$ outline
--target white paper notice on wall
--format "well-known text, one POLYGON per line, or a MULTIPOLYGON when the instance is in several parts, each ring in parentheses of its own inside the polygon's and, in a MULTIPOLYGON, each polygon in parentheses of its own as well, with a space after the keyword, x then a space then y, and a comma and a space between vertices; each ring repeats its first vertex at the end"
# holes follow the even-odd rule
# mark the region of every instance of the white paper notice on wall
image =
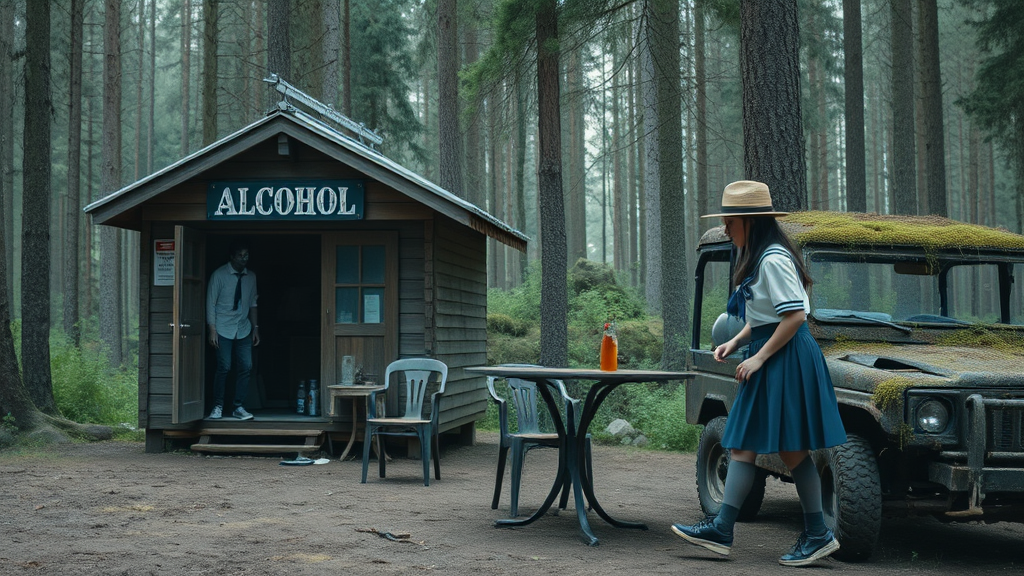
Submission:
POLYGON ((154 286, 174 286, 174 267, 175 241, 172 239, 164 239, 162 240, 154 240, 154 259, 153 282, 154 286))
POLYGON ((379 294, 365 294, 363 306, 364 312, 364 323, 368 324, 381 322, 380 315, 380 298, 379 294))

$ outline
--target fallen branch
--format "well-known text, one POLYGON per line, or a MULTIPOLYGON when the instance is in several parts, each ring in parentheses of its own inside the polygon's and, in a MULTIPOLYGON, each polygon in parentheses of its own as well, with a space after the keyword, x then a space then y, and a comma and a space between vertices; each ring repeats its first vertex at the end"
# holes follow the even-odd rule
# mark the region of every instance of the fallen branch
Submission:
POLYGON ((424 541, 417 542, 410 540, 411 534, 406 532, 393 533, 388 531, 382 532, 374 528, 356 528, 355 530, 358 532, 375 534, 381 537, 394 542, 413 543, 422 545, 424 541))

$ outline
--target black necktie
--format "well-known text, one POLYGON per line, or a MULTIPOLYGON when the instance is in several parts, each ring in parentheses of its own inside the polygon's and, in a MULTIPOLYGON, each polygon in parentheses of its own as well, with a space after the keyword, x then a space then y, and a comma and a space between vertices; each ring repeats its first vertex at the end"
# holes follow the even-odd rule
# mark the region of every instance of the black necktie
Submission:
POLYGON ((232 310, 237 310, 241 297, 242 280, 243 272, 236 272, 234 273, 238 278, 235 288, 233 306, 232 310))

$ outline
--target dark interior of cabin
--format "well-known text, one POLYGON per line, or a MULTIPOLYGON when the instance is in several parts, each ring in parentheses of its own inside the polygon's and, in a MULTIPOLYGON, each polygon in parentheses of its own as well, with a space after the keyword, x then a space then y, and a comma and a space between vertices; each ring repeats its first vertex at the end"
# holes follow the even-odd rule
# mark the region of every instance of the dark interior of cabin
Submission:
MULTIPOLYGON (((253 350, 253 368, 245 407, 261 420, 277 420, 310 419, 295 413, 299 382, 320 378, 321 241, 319 236, 291 234, 244 235, 249 244, 250 256, 248 267, 257 275, 258 297, 258 317, 261 341, 253 350)), ((209 235, 207 239, 206 276, 228 261, 229 246, 236 235, 209 235)), ((216 358, 212 348, 208 348, 206 356, 206 412, 213 406, 213 381, 216 368, 216 358)), ((234 373, 227 377, 225 396, 225 414, 229 413, 234 393, 234 373)))

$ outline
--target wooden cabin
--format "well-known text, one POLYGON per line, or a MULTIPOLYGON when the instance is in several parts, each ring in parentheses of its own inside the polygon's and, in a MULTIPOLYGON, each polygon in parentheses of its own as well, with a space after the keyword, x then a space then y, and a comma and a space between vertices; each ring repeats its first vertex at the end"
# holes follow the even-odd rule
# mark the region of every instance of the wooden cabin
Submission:
MULTIPOLYGON (((325 399, 327 387, 340 382, 342 358, 350 354, 366 381, 382 380, 386 365, 395 359, 425 355, 444 361, 450 368, 440 419, 442 432, 458 432, 471 443, 476 421, 485 413, 488 397, 485 378, 464 373, 463 367, 486 364, 486 237, 525 252, 527 237, 478 207, 459 198, 311 115, 283 102, 266 117, 160 171, 85 207, 96 223, 140 232, 139 425, 146 430, 146 452, 160 452, 178 438, 190 444, 200 437, 213 447, 239 441, 287 446, 286 436, 306 437, 305 447, 346 439, 353 433, 352 410, 339 406, 332 417, 325 399), (253 368, 246 407, 256 418, 238 422, 226 409, 224 419, 209 420, 215 359, 205 335, 206 282, 212 271, 228 261, 228 245, 239 236, 251 246, 248 268, 257 274, 261 344, 253 348, 253 368), (297 385, 314 379, 319 392, 317 416, 297 414, 297 385)), ((229 374, 224 407, 230 407, 234 378, 229 374)), ((386 403, 397 407, 400 393, 392 386, 386 403)))

